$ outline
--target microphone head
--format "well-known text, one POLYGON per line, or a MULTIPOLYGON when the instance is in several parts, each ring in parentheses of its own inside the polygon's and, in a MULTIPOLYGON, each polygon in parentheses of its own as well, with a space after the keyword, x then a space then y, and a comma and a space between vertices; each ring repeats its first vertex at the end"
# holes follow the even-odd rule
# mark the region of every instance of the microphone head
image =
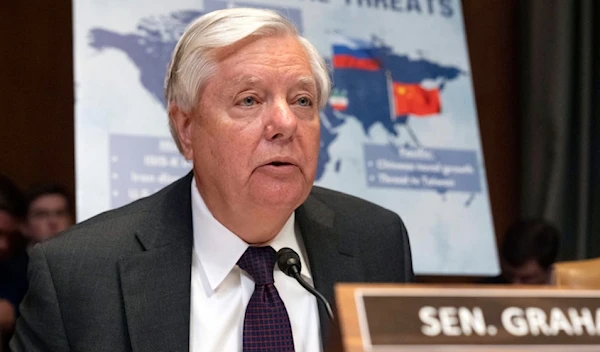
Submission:
POLYGON ((293 277, 295 273, 300 273, 301 269, 301 263, 299 255, 291 248, 284 247, 280 249, 277 253, 277 263, 280 270, 288 276, 293 277))

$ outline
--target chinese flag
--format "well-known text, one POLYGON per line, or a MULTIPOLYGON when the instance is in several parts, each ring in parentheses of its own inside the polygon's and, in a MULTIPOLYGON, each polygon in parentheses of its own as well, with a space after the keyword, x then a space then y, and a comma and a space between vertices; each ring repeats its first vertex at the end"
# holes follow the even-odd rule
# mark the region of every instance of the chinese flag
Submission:
POLYGON ((429 90, 424 88, 417 84, 406 84, 394 82, 393 84, 393 88, 395 103, 395 110, 396 116, 404 116, 409 114, 421 116, 436 114, 440 114, 441 108, 439 89, 437 88, 429 90))

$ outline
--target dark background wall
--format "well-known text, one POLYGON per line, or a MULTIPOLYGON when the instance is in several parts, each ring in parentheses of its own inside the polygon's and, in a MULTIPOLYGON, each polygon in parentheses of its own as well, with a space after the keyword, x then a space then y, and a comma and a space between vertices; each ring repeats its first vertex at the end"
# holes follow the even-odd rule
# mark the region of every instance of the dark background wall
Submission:
POLYGON ((22 187, 28 187, 39 182, 54 181, 63 183, 74 194, 74 152, 73 69, 71 0, 40 0, 35 2, 21 1, 0 1, 0 95, 2 102, 0 106, 0 172, 12 177, 22 187))
MULTIPOLYGON (((0 172, 9 175, 23 188, 45 181, 57 181, 66 185, 74 195, 75 183, 74 160, 74 136, 72 26, 72 0, 39 0, 34 2, 0 1, 0 98, 0 172)), ((500 236, 518 215, 519 195, 519 174, 518 71, 518 0, 463 0, 463 6, 482 141, 496 232, 500 236)))
POLYGON ((473 80, 490 195, 496 233, 499 240, 510 224, 519 217, 520 167, 520 151, 519 92, 519 21, 519 0, 463 0, 463 9, 471 62, 473 80))

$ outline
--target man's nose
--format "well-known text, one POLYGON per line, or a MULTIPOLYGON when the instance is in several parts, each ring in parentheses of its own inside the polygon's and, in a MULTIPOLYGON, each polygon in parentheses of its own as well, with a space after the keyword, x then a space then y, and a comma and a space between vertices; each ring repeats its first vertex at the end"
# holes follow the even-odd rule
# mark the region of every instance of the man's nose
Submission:
POLYGON ((48 224, 49 228, 53 231, 58 227, 58 219, 56 217, 52 217, 48 219, 48 224))
POLYGON ((297 129, 297 119, 290 107, 288 103, 284 98, 274 103, 267 112, 265 132, 265 138, 271 141, 291 139, 295 134, 297 129))

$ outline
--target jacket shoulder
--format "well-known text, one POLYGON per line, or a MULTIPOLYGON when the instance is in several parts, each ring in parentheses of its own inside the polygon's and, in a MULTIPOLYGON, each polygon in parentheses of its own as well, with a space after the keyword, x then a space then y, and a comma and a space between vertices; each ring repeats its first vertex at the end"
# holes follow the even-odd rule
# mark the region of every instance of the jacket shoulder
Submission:
POLYGON ((171 185, 148 197, 140 199, 119 208, 107 211, 74 225, 53 239, 39 244, 50 257, 54 254, 64 257, 69 253, 77 257, 87 252, 109 255, 113 254, 117 255, 139 249, 140 245, 135 238, 135 230, 145 223, 157 206, 169 192, 173 185, 171 185))
POLYGON ((398 214, 366 200, 350 195, 320 187, 314 187, 311 193, 313 199, 331 209, 335 215, 334 227, 344 241, 356 241, 363 265, 365 279, 370 282, 409 282, 414 281, 414 275, 412 267, 412 259, 408 234, 404 223, 398 214))
POLYGON ((333 209, 334 209, 337 214, 344 215, 362 214, 366 216, 369 215, 398 218, 397 214, 381 206, 366 200, 344 193, 321 187, 314 186, 311 192, 311 196, 333 209))

